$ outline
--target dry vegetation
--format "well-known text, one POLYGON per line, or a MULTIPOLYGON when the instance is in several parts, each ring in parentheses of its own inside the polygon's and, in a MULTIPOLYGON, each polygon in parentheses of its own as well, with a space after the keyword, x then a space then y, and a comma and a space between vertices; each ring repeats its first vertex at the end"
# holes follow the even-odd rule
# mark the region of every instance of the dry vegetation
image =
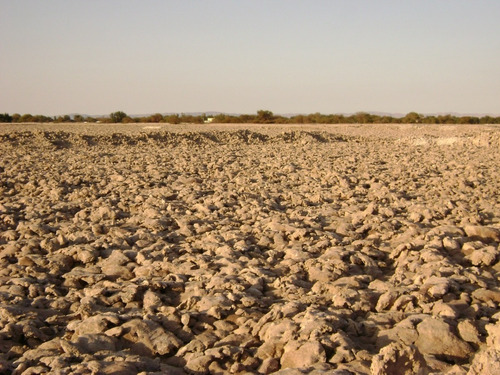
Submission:
POLYGON ((419 126, 405 125, 293 126, 205 125, 201 126, 131 125, 1 125, 0 130, 0 373, 29 374, 181 374, 268 373, 391 374, 500 374, 500 256, 500 172, 500 127, 488 126, 419 126))

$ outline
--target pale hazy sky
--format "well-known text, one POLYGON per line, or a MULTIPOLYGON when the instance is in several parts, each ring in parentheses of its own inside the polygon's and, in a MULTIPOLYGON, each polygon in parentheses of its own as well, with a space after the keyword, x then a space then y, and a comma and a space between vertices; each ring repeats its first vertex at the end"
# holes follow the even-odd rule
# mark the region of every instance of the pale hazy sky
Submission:
POLYGON ((364 111, 381 111, 395 113, 417 112, 422 113, 444 112, 500 114, 500 0, 203 0, 79 0, 0 0, 0 112, 57 115, 72 113, 105 114, 119 110, 131 113, 217 111, 235 113, 253 113, 262 108, 278 113, 338 113, 364 111))

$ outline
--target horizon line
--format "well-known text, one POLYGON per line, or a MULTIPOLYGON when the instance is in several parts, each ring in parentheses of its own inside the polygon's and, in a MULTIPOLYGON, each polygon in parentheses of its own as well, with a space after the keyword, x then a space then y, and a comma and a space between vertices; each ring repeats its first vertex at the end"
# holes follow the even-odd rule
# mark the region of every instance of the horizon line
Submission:
MULTIPOLYGON (((416 111, 402 112, 367 111, 341 112, 322 112, 318 111, 310 112, 293 112, 275 113, 274 111, 266 109, 260 109, 253 112, 236 112, 214 111, 185 111, 173 112, 175 111, 163 112, 133 113, 130 114, 123 110, 119 110, 111 112, 108 114, 91 114, 79 112, 75 112, 53 115, 45 115, 37 113, 33 114, 28 112, 22 114, 18 112, 12 112, 12 115, 17 114, 22 116, 25 115, 55 117, 62 116, 73 116, 77 115, 89 117, 107 117, 116 112, 123 112, 130 117, 143 117, 157 114, 166 115, 174 115, 178 114, 193 115, 213 115, 222 114, 232 116, 237 116, 255 114, 261 110, 270 111, 274 115, 286 117, 291 117, 295 116, 316 114, 327 115, 335 115, 350 116, 358 114, 367 114, 379 116, 388 116, 396 118, 403 117, 410 113, 416 113, 423 116, 444 116, 449 115, 459 117, 483 117, 487 116, 496 117, 500 117, 500 113, 496 114, 491 112, 485 113, 475 113, 450 111, 430 112, 420 112, 416 111)), ((10 112, 0 111, 0 114, 11 114, 10 112)))

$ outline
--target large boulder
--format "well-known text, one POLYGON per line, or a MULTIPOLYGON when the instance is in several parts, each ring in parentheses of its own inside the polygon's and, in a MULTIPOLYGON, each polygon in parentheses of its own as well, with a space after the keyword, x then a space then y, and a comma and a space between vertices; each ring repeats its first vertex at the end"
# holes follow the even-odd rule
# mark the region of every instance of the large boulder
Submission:
POLYGON ((421 353, 444 357, 450 360, 467 360, 473 351, 470 345, 465 342, 452 332, 450 325, 443 321, 438 319, 429 317, 416 326, 418 337, 415 344, 421 353))

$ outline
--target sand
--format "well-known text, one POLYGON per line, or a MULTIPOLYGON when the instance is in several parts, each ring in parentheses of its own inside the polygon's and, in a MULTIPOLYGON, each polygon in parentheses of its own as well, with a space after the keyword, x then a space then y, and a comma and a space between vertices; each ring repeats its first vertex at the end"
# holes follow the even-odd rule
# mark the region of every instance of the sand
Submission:
POLYGON ((12 374, 303 374, 492 374, 500 372, 500 273, 500 126, 350 125, 310 125, 24 124, 0 124, 0 373, 12 374))

